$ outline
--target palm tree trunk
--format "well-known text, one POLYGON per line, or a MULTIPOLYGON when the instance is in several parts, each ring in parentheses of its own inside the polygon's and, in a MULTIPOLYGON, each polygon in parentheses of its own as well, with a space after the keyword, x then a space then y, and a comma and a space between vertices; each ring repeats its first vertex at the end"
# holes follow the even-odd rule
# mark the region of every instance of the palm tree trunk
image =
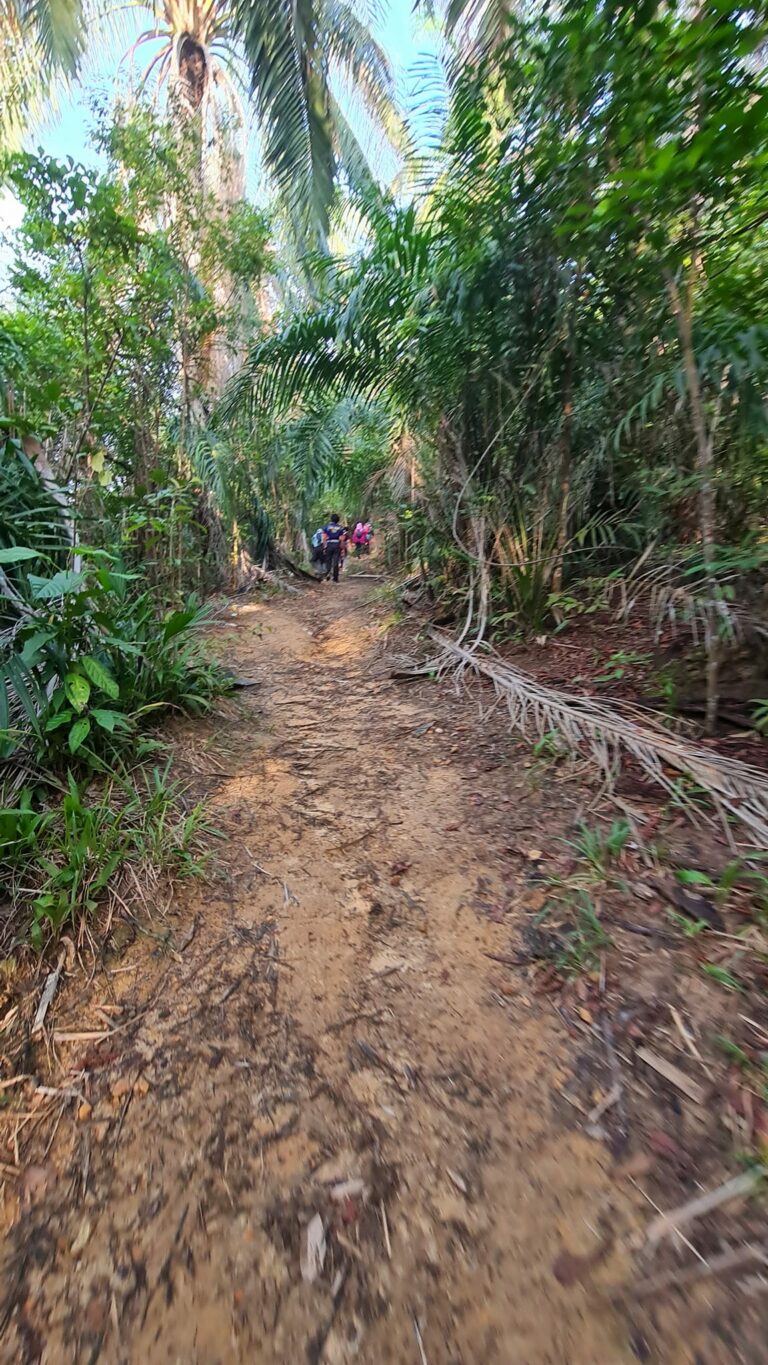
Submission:
POLYGON ((694 350, 692 322, 693 297, 692 280, 688 282, 687 296, 684 302, 674 276, 668 271, 665 278, 672 312, 676 323, 687 384, 689 404, 696 445, 696 470, 698 477, 699 528, 707 596, 705 629, 707 658, 706 680, 707 694, 705 725, 707 734, 712 735, 716 728, 719 700, 720 620, 717 605, 719 589, 715 568, 716 556, 716 493, 714 477, 713 433, 708 431, 698 367, 694 350))

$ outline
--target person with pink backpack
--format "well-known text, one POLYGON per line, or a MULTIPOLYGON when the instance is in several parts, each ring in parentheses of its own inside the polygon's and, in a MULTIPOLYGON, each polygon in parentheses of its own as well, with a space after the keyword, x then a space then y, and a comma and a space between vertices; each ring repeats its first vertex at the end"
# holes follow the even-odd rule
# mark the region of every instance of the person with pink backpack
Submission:
POLYGON ((361 520, 355 525, 352 536, 352 541, 354 548, 354 552, 356 556, 362 555, 370 552, 370 545, 373 535, 373 529, 370 522, 364 522, 361 520))

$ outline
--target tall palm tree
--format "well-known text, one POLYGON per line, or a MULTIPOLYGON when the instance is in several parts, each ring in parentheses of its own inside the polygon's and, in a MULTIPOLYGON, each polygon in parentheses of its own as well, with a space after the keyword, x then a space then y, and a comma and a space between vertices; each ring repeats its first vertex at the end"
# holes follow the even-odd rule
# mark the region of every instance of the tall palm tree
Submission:
POLYGON ((209 141, 217 141, 216 129, 243 119, 243 102, 251 99, 258 119, 264 165, 295 219, 311 224, 324 235, 337 174, 353 175, 362 162, 361 148, 339 104, 338 93, 345 83, 361 98, 369 116, 380 129, 390 131, 395 125, 393 81, 387 57, 349 0, 132 0, 136 8, 152 13, 152 25, 132 44, 131 58, 143 47, 155 47, 141 78, 143 85, 153 78, 168 90, 182 119, 199 119, 209 141))

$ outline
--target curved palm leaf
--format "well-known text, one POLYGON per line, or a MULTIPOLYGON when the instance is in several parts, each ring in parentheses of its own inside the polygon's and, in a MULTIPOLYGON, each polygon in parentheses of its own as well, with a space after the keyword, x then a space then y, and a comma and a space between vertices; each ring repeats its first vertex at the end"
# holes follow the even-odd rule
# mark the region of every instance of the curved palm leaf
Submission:
POLYGON ((327 58, 322 48, 320 15, 314 0, 298 0, 294 5, 282 0, 234 0, 233 21, 251 76, 251 88, 262 130, 265 158, 280 191, 288 202, 309 210, 323 233, 326 229, 335 173, 332 124, 330 119, 327 58))
POLYGON ((44 71, 58 69, 70 75, 75 73, 83 50, 85 29, 83 0, 10 0, 10 9, 16 11, 22 38, 32 39, 39 49, 44 71))
POLYGON ((85 28, 82 0, 0 0, 0 147, 19 145, 27 123, 57 76, 69 77, 75 74, 83 51, 85 28))

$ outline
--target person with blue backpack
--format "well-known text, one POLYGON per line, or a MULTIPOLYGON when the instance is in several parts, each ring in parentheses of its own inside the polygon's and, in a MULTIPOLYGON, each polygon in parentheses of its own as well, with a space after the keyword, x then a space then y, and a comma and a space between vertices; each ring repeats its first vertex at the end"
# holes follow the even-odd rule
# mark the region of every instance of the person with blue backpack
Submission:
POLYGON ((311 563, 318 566, 321 571, 325 569, 325 550, 324 537, 325 533, 323 527, 319 527, 314 533, 311 538, 311 563))

